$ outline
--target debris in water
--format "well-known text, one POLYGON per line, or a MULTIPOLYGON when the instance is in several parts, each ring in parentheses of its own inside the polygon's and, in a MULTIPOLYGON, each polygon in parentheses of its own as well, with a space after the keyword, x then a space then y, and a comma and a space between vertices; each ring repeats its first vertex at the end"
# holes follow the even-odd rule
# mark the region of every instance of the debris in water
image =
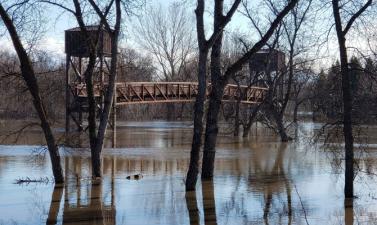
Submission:
POLYGON ((38 183, 46 183, 46 184, 50 182, 49 178, 47 177, 43 177, 36 179, 32 179, 28 177, 24 178, 22 178, 16 179, 15 184, 21 184, 38 183))
POLYGON ((126 177, 126 179, 131 180, 138 180, 143 178, 143 175, 141 174, 137 174, 135 175, 131 175, 126 177))

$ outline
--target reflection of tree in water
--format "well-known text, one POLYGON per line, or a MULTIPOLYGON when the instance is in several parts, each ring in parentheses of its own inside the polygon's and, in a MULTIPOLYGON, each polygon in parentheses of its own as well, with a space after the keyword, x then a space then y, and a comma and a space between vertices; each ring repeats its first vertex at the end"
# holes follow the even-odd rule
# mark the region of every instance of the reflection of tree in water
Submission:
POLYGON ((344 202, 344 224, 347 225, 353 225, 354 223, 354 209, 353 200, 352 198, 350 199, 345 199, 344 202))
MULTIPOLYGON (((109 187, 111 194, 111 199, 110 203, 104 202, 103 186, 104 186, 103 182, 92 181, 87 187, 91 186, 84 194, 81 191, 85 184, 82 184, 80 177, 81 176, 82 160, 78 158, 73 159, 74 165, 72 167, 75 177, 66 173, 66 183, 64 187, 65 188, 56 186, 53 191, 48 217, 46 224, 57 224, 57 217, 59 213, 60 205, 64 189, 64 199, 62 224, 97 224, 110 225, 116 223, 116 215, 114 193, 114 173, 112 173, 111 184, 109 187)), ((68 158, 65 159, 66 172, 70 167, 68 158)))
POLYGON ((10 157, 4 156, 0 156, 0 176, 2 175, 5 165, 10 161, 10 157))
POLYGON ((216 212, 215 196, 214 189, 214 185, 212 180, 207 180, 209 181, 202 181, 202 190, 203 204, 204 216, 204 220, 206 225, 217 225, 216 212))
POLYGON ((232 176, 220 177, 214 181, 221 185, 217 186, 220 201, 217 204, 218 211, 222 218, 221 221, 233 223, 236 218, 240 224, 248 224, 252 222, 259 224, 263 223, 268 224, 291 224, 300 221, 304 223, 303 219, 308 210, 305 206, 305 202, 302 202, 298 196, 295 205, 292 199, 295 194, 295 187, 292 183, 291 175, 300 171, 296 169, 292 171, 292 162, 300 168, 305 164, 304 160, 298 161, 297 153, 291 154, 287 150, 287 144, 282 143, 271 147, 273 151, 264 147, 255 148, 251 151, 247 151, 243 152, 244 156, 240 156, 233 160, 217 160, 222 162, 221 168, 225 171, 231 171, 232 176), (260 217, 256 215, 261 208, 262 214, 260 217), (263 203, 262 207, 258 206, 255 201, 263 203), (225 192, 222 184, 227 186, 225 192))
POLYGON ((173 158, 153 159, 146 159, 140 158, 132 159, 128 158, 117 163, 117 169, 127 173, 127 175, 139 173, 150 176, 157 176, 163 178, 160 180, 156 180, 151 183, 147 180, 143 185, 142 189, 147 193, 155 193, 152 195, 144 196, 140 198, 135 195, 135 207, 141 207, 143 211, 143 216, 149 219, 168 220, 170 224, 181 224, 181 214, 184 209, 185 205, 182 204, 181 193, 177 192, 177 186, 182 185, 183 179, 188 163, 188 159, 175 158, 170 155, 165 157, 171 157, 173 158))
POLYGON ((57 219, 60 207, 61 200, 63 195, 63 191, 64 189, 62 186, 56 185, 54 187, 51 199, 50 207, 47 220, 46 223, 48 225, 52 225, 57 223, 57 219))
MULTIPOLYGON (((204 225, 217 225, 216 209, 215 198, 214 185, 212 180, 201 181, 202 193, 203 212, 204 220, 204 225)), ((200 225, 200 218, 198 206, 199 201, 197 199, 197 194, 194 190, 189 192, 186 192, 186 196, 185 196, 187 208, 189 216, 190 225, 200 225)))
MULTIPOLYGON (((153 193, 152 195, 148 195, 148 197, 142 196, 141 198, 137 198, 138 201, 137 206, 143 208, 143 216, 151 220, 158 220, 162 221, 167 220, 169 224, 182 224, 182 214, 185 210, 185 206, 182 202, 182 192, 177 192, 177 187, 182 185, 182 177, 171 176, 167 175, 163 180, 154 181, 148 185, 150 186, 142 188, 148 193, 153 193)), ((148 184, 143 184, 147 186, 148 184)))
POLYGON ((199 210, 197 204, 196 192, 194 191, 188 191, 190 192, 186 192, 185 198, 188 212, 190 225, 199 225, 200 223, 200 219, 199 210))
POLYGON ((284 166, 284 154, 287 148, 287 144, 282 143, 277 150, 277 154, 274 162, 272 165, 272 169, 268 168, 268 162, 263 168, 262 163, 263 161, 259 158, 259 154, 255 154, 253 158, 254 162, 254 175, 249 175, 249 183, 251 187, 260 192, 263 193, 264 199, 263 217, 265 224, 269 224, 269 217, 271 212, 271 208, 274 204, 273 197, 275 194, 277 198, 280 198, 281 193, 286 192, 286 205, 283 201, 283 212, 279 211, 279 209, 276 209, 280 218, 279 219, 280 221, 282 216, 288 216, 288 224, 292 224, 292 202, 291 195, 292 189, 290 179, 286 174, 284 166))
MULTIPOLYGON (((149 197, 142 197, 139 202, 134 203, 143 206, 143 216, 159 217, 169 215, 168 221, 176 221, 178 225, 181 220, 180 214, 184 209, 175 187, 183 181, 175 176, 180 173, 184 174, 188 161, 187 159, 173 159, 169 160, 153 159, 126 158, 114 156, 103 156, 103 177, 102 184, 89 183, 89 180, 83 179, 90 174, 90 167, 89 158, 85 158, 81 156, 70 156, 65 159, 65 179, 68 181, 64 188, 59 188, 64 190, 63 223, 92 224, 115 224, 115 205, 114 181, 115 175, 124 174, 124 180, 127 175, 139 173, 153 175, 159 174, 165 176, 163 182, 156 181, 150 188, 162 191, 149 197), (111 187, 105 184, 111 176, 111 187)), ((50 209, 49 224, 54 224, 58 215, 60 201, 58 197, 53 197, 50 209)), ((52 195, 59 196, 57 188, 52 195)), ((147 191, 149 186, 143 186, 147 191)))

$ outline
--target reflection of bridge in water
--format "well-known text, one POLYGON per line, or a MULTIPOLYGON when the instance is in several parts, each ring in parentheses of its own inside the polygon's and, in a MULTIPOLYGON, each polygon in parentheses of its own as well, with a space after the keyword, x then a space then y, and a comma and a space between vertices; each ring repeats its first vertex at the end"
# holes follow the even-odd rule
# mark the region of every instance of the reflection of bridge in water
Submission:
MULTIPOLYGON (((198 91, 198 83, 192 82, 125 82, 116 84, 116 105, 140 104, 145 103, 171 103, 190 102, 194 101, 198 91)), ((268 88, 253 86, 248 86, 242 85, 238 86, 229 84, 225 88, 223 97, 223 101, 228 102, 234 102, 239 101, 245 104, 254 104, 259 103, 263 100, 265 92, 268 88)), ((85 83, 78 83, 74 85, 74 95, 80 98, 87 98, 87 93, 85 83)), ((100 84, 95 85, 95 96, 100 97, 103 91, 100 84)), ((211 85, 209 84, 207 88, 207 98, 211 91, 211 85)))

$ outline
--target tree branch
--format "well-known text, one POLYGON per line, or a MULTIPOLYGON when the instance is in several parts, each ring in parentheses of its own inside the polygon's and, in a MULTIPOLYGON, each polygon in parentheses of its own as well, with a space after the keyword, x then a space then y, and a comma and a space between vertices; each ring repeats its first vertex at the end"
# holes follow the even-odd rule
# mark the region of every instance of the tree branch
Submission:
POLYGON ((217 28, 219 28, 218 29, 214 31, 210 38, 209 38, 207 42, 207 46, 212 46, 227 24, 230 22, 233 15, 241 2, 241 0, 235 0, 231 8, 226 15, 227 16, 224 16, 221 22, 217 28))
POLYGON ((251 57, 253 55, 262 48, 273 34, 275 30, 279 25, 282 20, 296 4, 297 4, 298 0, 291 0, 287 6, 279 13, 275 19, 271 24, 270 28, 268 30, 261 39, 261 40, 256 43, 252 48, 233 64, 227 69, 224 75, 224 79, 229 79, 230 77, 241 69, 243 64, 245 64, 251 57))
POLYGON ((111 32, 111 29, 109 23, 107 21, 106 17, 114 1, 115 0, 111 0, 111 1, 106 9, 105 13, 102 13, 102 12, 99 8, 97 4, 92 0, 89 0, 89 2, 92 6, 96 12, 97 14, 101 19, 101 21, 105 26, 108 31, 111 32))
POLYGON ((41 3, 46 3, 57 6, 75 15, 75 11, 63 5, 52 1, 46 0, 40 0, 41 3))
POLYGON ((362 6, 364 7, 362 7, 351 17, 346 26, 344 30, 343 31, 343 35, 346 35, 350 29, 357 18, 371 5, 373 0, 369 0, 362 6))

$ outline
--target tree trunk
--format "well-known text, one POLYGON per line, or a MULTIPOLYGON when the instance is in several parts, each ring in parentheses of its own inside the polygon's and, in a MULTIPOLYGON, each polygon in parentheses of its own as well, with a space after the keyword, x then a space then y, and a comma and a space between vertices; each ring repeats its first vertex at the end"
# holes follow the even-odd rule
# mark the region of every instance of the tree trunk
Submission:
POLYGON ((274 120, 276 128, 275 126, 275 128, 280 137, 282 142, 287 142, 293 139, 287 135, 285 125, 284 127, 283 115, 284 111, 279 109, 278 106, 275 105, 274 100, 273 90, 269 90, 266 96, 266 98, 267 110, 266 110, 268 115, 272 117, 269 117, 274 120))
POLYGON ((9 33, 18 56, 20 63, 21 70, 21 74, 33 98, 33 103, 41 122, 41 127, 44 133, 50 157, 55 183, 63 183, 64 181, 58 148, 49 123, 47 117, 46 111, 41 98, 39 88, 35 74, 30 60, 24 48, 14 25, 12 21, 7 13, 0 3, 0 15, 9 33))
POLYGON ((206 124, 205 140, 203 153, 202 174, 202 179, 212 179, 213 177, 216 148, 216 143, 218 132, 218 115, 220 110, 222 95, 223 95, 224 87, 221 83, 216 82, 216 84, 213 84, 210 98, 206 124))
POLYGON ((175 120, 176 116, 175 115, 175 106, 174 104, 176 103, 167 103, 166 106, 166 118, 168 121, 172 121, 175 120))
MULTIPOLYGON (((89 58, 89 62, 86 70, 84 74, 85 78, 85 82, 87 91, 88 107, 88 127, 90 146, 91 151, 92 167, 93 172, 95 167, 97 163, 93 161, 95 159, 95 155, 93 149, 95 148, 97 140, 96 131, 96 104, 93 87, 93 73, 95 65, 96 59, 96 54, 91 53, 89 58)), ((94 177, 94 172, 92 174, 94 177)))
MULTIPOLYGON (((213 175, 216 149, 216 143, 218 131, 218 115, 220 110, 221 102, 223 94, 226 81, 223 80, 221 68, 221 59, 223 36, 223 32, 220 32, 216 40, 214 41, 211 52, 211 62, 210 66, 211 70, 211 91, 209 99, 209 106, 207 114, 204 148, 203 152, 202 173, 201 175, 202 179, 212 179, 213 175)), ((214 30, 219 29, 221 22, 223 18, 223 1, 222 0, 218 1, 215 1, 214 10, 214 30)))
MULTIPOLYGON (((221 53, 222 49, 223 33, 219 33, 219 34, 212 47, 211 54, 211 62, 210 66, 211 72, 211 91, 209 99, 209 106, 207 114, 204 148, 203 153, 202 172, 201 179, 212 179, 213 175, 216 147, 216 142, 218 131, 218 115, 220 110, 221 102, 225 86, 222 78, 221 65, 221 53)), ((220 25, 221 21, 223 17, 223 1, 216 1, 214 8, 214 29, 216 30, 220 25)))
POLYGON ((283 115, 282 115, 275 111, 274 109, 272 113, 276 123, 278 132, 280 136, 282 142, 287 142, 291 140, 293 139, 287 135, 286 129, 284 125, 283 119, 283 115))
POLYGON ((243 138, 248 137, 250 130, 255 119, 262 104, 263 104, 265 103, 260 103, 259 105, 254 108, 252 112, 249 116, 247 124, 244 126, 243 133, 243 138))
POLYGON ((352 125, 352 100, 350 82, 349 76, 348 61, 346 43, 345 34, 342 29, 341 17, 340 16, 338 1, 333 0, 333 10, 338 41, 339 47, 340 58, 341 68, 342 86, 343 102, 343 131, 345 143, 345 183, 344 190, 345 198, 353 198, 354 162, 353 142, 352 125))
POLYGON ((222 10, 223 0, 215 1, 215 11, 217 15, 217 21, 215 18, 215 23, 220 23, 220 25, 216 26, 211 36, 208 41, 206 40, 204 26, 204 18, 205 0, 197 0, 197 7, 195 11, 196 17, 197 36, 199 49, 198 81, 199 82, 198 89, 198 94, 196 98, 194 121, 194 130, 190 162, 189 169, 186 181, 186 190, 194 190, 197 179, 198 169, 198 164, 201 141, 201 137, 203 128, 204 102, 206 95, 206 69, 208 52, 215 42, 221 35, 224 28, 230 20, 240 3, 240 0, 236 0, 225 17, 222 14, 222 10), (219 11, 222 16, 219 16, 219 11))
POLYGON ((297 124, 298 118, 297 119, 298 115, 298 111, 299 105, 296 99, 295 103, 293 115, 293 121, 296 125, 297 124))
MULTIPOLYGON (((92 177, 100 177, 100 173, 98 169, 100 162, 97 158, 97 154, 95 150, 97 143, 97 135, 96 112, 97 106, 95 97, 94 93, 93 76, 94 69, 96 65, 97 51, 97 46, 100 34, 99 30, 95 40, 93 40, 89 35, 84 22, 80 4, 78 0, 73 0, 75 8, 75 16, 81 30, 90 46, 89 51, 89 62, 86 69, 84 73, 85 82, 86 86, 88 103, 88 128, 90 145, 92 165, 92 177)), ((100 24, 102 29, 103 23, 100 24)), ((101 59, 104 56, 100 55, 101 59)))
POLYGON ((120 0, 115 0, 116 8, 116 22, 115 27, 111 35, 111 61, 109 77, 107 89, 105 93, 104 102, 104 107, 100 117, 100 123, 98 129, 96 144, 94 149, 92 149, 92 164, 93 162, 92 169, 93 177, 101 177, 101 154, 103 147, 107 128, 113 103, 116 85, 117 66, 118 56, 118 41, 120 30, 121 13, 120 4, 120 0))
POLYGON ((206 81, 207 65, 207 61, 208 51, 200 51, 199 55, 198 72, 198 81, 199 79, 198 88, 198 94, 196 97, 194 115, 194 128, 192 144, 190 156, 190 162, 186 180, 186 190, 188 191, 195 190, 196 183, 199 170, 199 159, 201 142, 203 130, 204 103, 206 95, 206 81))
POLYGON ((242 137, 244 138, 248 137, 250 132, 251 127, 252 123, 249 127, 248 124, 244 126, 243 127, 243 133, 242 137))
MULTIPOLYGON (((106 17, 108 15, 111 5, 108 6, 105 13, 102 13, 101 10, 94 1, 89 0, 90 5, 92 6, 101 20, 100 24, 101 30, 103 26, 110 33, 111 39, 111 62, 108 81, 108 85, 106 87, 105 94, 102 104, 98 129, 96 132, 96 105, 93 86, 93 72, 97 55, 97 46, 96 48, 100 32, 97 36, 97 40, 93 43, 88 34, 83 19, 80 4, 78 0, 74 0, 74 3, 76 11, 75 15, 81 29, 84 33, 86 37, 91 43, 89 63, 84 75, 88 94, 89 110, 88 120, 92 167, 92 177, 97 178, 101 177, 101 154, 103 147, 106 131, 114 98, 117 68, 117 52, 121 18, 121 4, 120 0, 115 0, 116 14, 115 12, 116 17, 115 22, 114 29, 111 29, 106 17)), ((100 55, 101 59, 104 56, 100 55)))

